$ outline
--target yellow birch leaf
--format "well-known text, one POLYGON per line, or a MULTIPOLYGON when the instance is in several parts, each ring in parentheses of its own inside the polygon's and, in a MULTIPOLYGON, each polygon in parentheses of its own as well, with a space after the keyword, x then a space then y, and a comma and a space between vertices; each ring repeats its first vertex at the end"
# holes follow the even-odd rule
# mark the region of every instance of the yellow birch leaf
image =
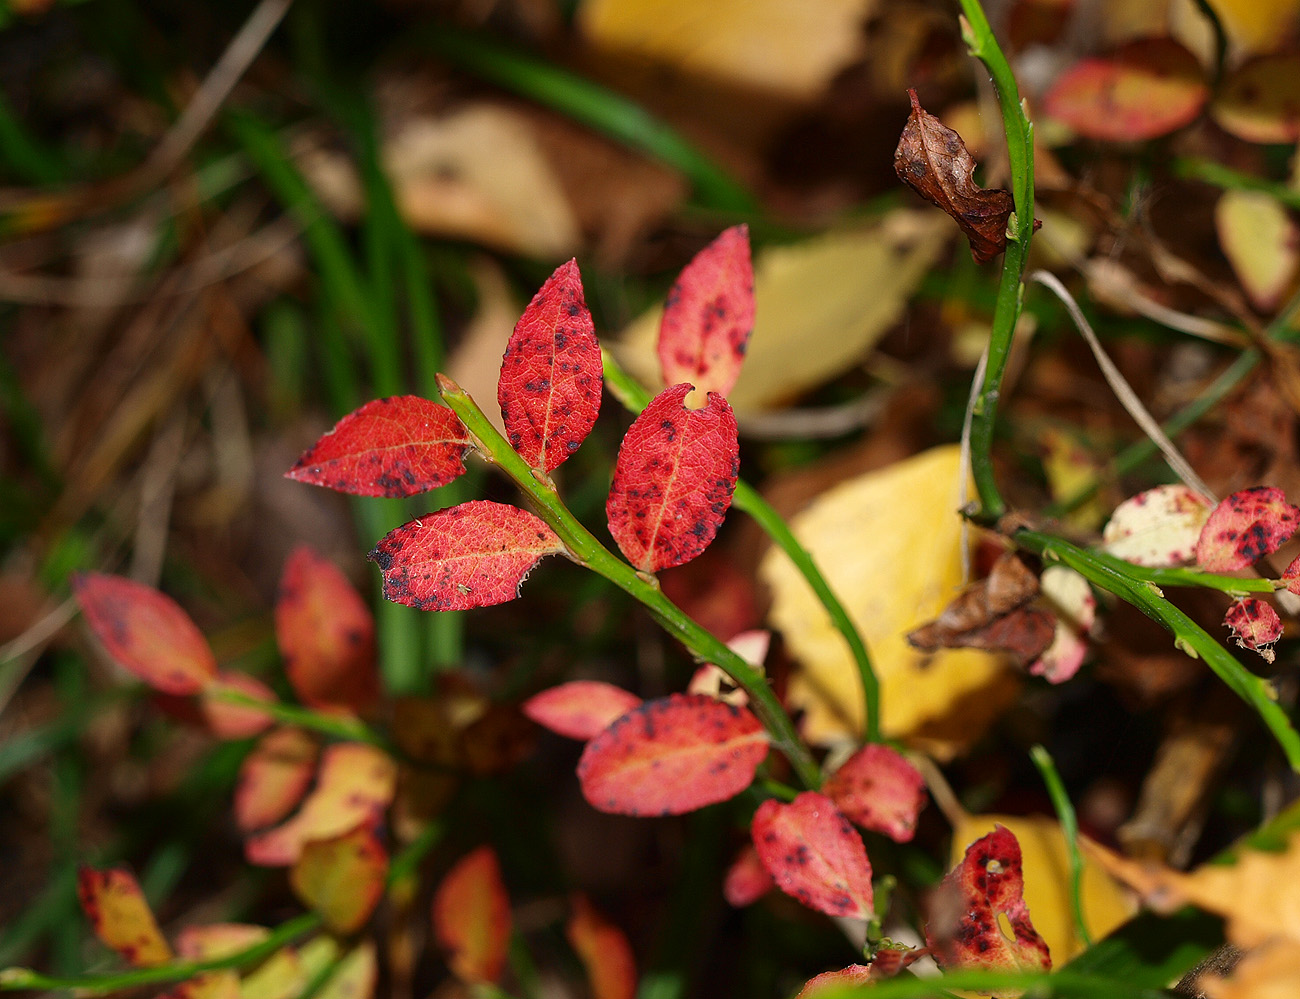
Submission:
MULTIPOLYGON (((999 824, 1010 830, 1019 842, 1022 854, 1025 899, 1033 925, 1048 944, 1054 968, 1059 968, 1086 948, 1077 934, 1071 901, 1068 852, 1064 834, 1056 820, 1045 816, 968 815, 954 826, 949 867, 960 862, 968 845, 991 831, 999 824)), ((1124 887, 1101 866, 1086 856, 1080 888, 1085 922, 1094 940, 1100 939, 1131 917, 1136 908, 1124 887)))
POLYGON ((644 57, 694 74, 731 81, 797 98, 813 98, 827 85, 835 74, 859 54, 864 39, 863 26, 876 0, 709 0, 585 0, 578 12, 583 35, 596 47, 644 57))
POLYGON ((1269 312, 1275 310, 1294 281, 1300 261, 1300 232, 1284 207, 1273 197, 1263 192, 1240 190, 1227 190, 1216 203, 1215 218, 1220 245, 1249 299, 1260 311, 1269 312))
MULTIPOLYGON (((1019 685, 1003 659, 983 651, 962 649, 923 654, 906 643, 907 632, 938 615, 961 587, 958 446, 938 447, 895 464, 846 481, 823 494, 790 522, 795 534, 811 554, 867 642, 881 685, 882 731, 944 759, 980 735, 1012 700, 1019 685)), ((861 733, 864 713, 859 677, 843 639, 806 583, 784 554, 774 548, 763 560, 759 573, 773 594, 770 619, 801 666, 788 688, 791 707, 805 710, 804 733, 813 743, 826 744, 861 733)))
MULTIPOLYGON (((727 399, 738 415, 769 407, 816 386, 863 360, 880 338, 901 318, 907 301, 942 250, 953 231, 942 213, 896 210, 872 226, 829 233, 800 243, 770 248, 758 254, 755 261, 755 323, 741 375, 727 399)), ((625 331, 616 350, 621 363, 644 384, 656 390, 663 387, 656 348, 662 309, 656 307, 635 320, 625 331)))

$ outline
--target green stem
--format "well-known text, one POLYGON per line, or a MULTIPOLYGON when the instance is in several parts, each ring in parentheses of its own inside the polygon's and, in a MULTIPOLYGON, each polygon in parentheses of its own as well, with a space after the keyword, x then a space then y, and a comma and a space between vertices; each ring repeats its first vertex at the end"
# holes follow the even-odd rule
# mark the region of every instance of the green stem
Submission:
POLYGON ((283 723, 314 731, 336 739, 366 743, 377 747, 397 756, 397 749, 384 735, 372 729, 359 719, 321 713, 309 708, 277 701, 270 702, 253 697, 241 691, 229 688, 217 687, 204 692, 203 696, 213 700, 254 709, 269 715, 283 723))
POLYGON ((1292 208, 1300 208, 1300 193, 1283 182, 1265 179, 1237 170, 1209 160, 1191 157, 1181 157, 1173 161, 1173 171, 1177 177, 1201 181, 1221 189, 1254 191, 1266 193, 1285 206, 1292 208))
POLYGON ((1199 655, 1228 687, 1252 707, 1274 736, 1292 769, 1300 773, 1300 737, 1276 699, 1275 692, 1266 681, 1250 672, 1182 611, 1167 601, 1153 583, 1134 578, 1127 563, 1120 570, 1107 559, 1046 533, 1022 529, 1010 536, 1020 548, 1040 554, 1044 559, 1058 561, 1078 572, 1091 582, 1133 605, 1174 634, 1176 646, 1194 658, 1199 655))
POLYGON ((1022 278, 1033 232, 1034 192, 1032 125, 1026 118, 1013 73, 995 38, 978 0, 960 0, 965 17, 963 37, 971 54, 981 60, 992 76, 1003 118, 1015 210, 1008 222, 1007 242, 992 324, 984 378, 975 404, 970 436, 972 472, 981 507, 978 520, 993 523, 1005 513, 1006 506, 997 486, 991 454, 1000 389, 1023 299, 1022 278))
POLYGON ((483 456, 495 464, 533 500, 539 515, 564 542, 572 559, 615 584, 644 605, 668 633, 684 645, 700 661, 716 664, 747 692, 753 709, 771 736, 774 746, 789 759, 803 785, 814 789, 821 783, 818 767, 799 737, 792 722, 760 672, 687 615, 663 594, 653 576, 642 574, 607 550, 568 510, 549 481, 542 482, 527 464, 509 445, 466 392, 445 376, 439 382, 442 398, 457 415, 474 438, 483 456))
MULTIPOLYGON (((750 515, 774 543, 785 553, 815 593, 848 646, 859 674, 864 702, 865 741, 880 742, 880 685, 865 643, 847 611, 833 591, 809 552, 800 543, 783 519, 753 486, 740 479, 733 494, 733 507, 750 515)), ((609 352, 602 348, 605 380, 614 396, 633 414, 639 414, 651 400, 650 392, 626 372, 609 352)))
POLYGON ((1105 552, 1092 550, 1088 553, 1098 561, 1108 566, 1112 571, 1159 586, 1197 587, 1217 590, 1236 596, 1251 592, 1273 593, 1278 587, 1271 580, 1258 578, 1245 578, 1207 573, 1193 569, 1180 567, 1158 568, 1137 565, 1105 552))
POLYGON ((1093 942, 1083 911, 1081 890, 1083 869, 1083 858, 1079 848, 1077 816, 1052 757, 1043 745, 1034 745, 1030 751, 1031 759, 1040 772, 1057 815, 1066 843, 1070 875, 1070 899, 1077 937, 1087 947, 1091 947, 1093 942))

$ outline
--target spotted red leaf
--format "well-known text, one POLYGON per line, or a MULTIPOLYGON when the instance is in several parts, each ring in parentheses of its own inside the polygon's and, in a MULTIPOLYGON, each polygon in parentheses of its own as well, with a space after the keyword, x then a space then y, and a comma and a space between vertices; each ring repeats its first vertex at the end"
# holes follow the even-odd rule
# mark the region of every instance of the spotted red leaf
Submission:
POLYGON ((1196 547, 1197 566, 1209 572, 1226 572, 1245 568, 1273 552, 1294 533, 1300 522, 1300 509, 1288 503, 1281 489, 1260 486, 1237 492, 1224 499, 1214 508, 1201 531, 1196 547))
POLYGON ((932 918, 927 929, 927 942, 936 961, 946 968, 983 968, 997 970, 1047 970, 1052 966, 1048 946, 1034 928, 1024 901, 1021 851, 1015 835, 999 824, 993 832, 970 844, 961 863, 946 875, 936 896, 932 918), (1012 931, 1009 935, 1001 928, 1004 924, 1012 931))
POLYGON ((131 965, 141 967, 161 964, 171 959, 172 951, 160 931, 154 916, 134 876, 124 868, 98 870, 83 866, 78 871, 77 893, 82 908, 90 922, 95 933, 105 945, 116 951, 131 965))
POLYGON ((321 915, 325 923, 332 931, 342 934, 354 933, 366 923, 383 894, 388 867, 388 856, 372 825, 364 824, 351 831, 334 837, 306 842, 298 859, 290 870, 289 882, 298 898, 321 915))
POLYGON ((745 844, 730 865, 724 877, 723 890, 724 897, 731 906, 739 908, 750 905, 768 893, 776 885, 751 843, 745 844))
POLYGON ((1281 579, 1284 584, 1286 589, 1292 593, 1300 595, 1300 556, 1297 556, 1287 567, 1283 573, 1281 579))
POLYGON ((872 977, 870 966, 854 964, 839 970, 821 973, 807 982, 794 999, 812 999, 816 996, 825 992, 838 991, 854 986, 864 986, 870 984, 872 977))
POLYGON ((498 399, 509 442, 532 467, 549 472, 566 460, 579 446, 593 427, 600 405, 604 369, 590 314, 585 303, 577 262, 570 260, 552 273, 525 310, 507 344, 498 385, 498 399))
POLYGON ((768 736, 752 712, 702 695, 673 694, 666 698, 648 701, 624 715, 586 744, 576 771, 586 800, 601 811, 638 816, 682 814, 735 796, 752 782, 756 769, 768 755, 768 736))
POLYGON ((335 565, 306 546, 299 546, 289 555, 281 577, 275 609, 276 638, 290 683, 301 702, 313 708, 367 711, 379 697, 374 622, 369 607, 342 572, 335 565))
POLYGON ((522 706, 523 713, 535 722, 556 733, 570 738, 587 741, 606 728, 616 719, 642 703, 642 699, 628 691, 610 684, 598 681, 577 680, 565 683, 540 692, 527 700, 522 706))
POLYGON ((314 770, 318 752, 316 742, 302 730, 290 728, 276 728, 260 739, 241 765, 234 795, 234 810, 237 826, 245 832, 267 827, 283 819, 297 805, 309 787, 314 770))
POLYGON ((346 416, 301 456, 286 477, 358 496, 407 497, 445 485, 464 473, 463 457, 471 442, 457 415, 441 404, 415 396, 396 396, 373 400, 346 416))
POLYGON ((829 798, 817 792, 803 792, 788 804, 772 799, 762 802, 754 816, 750 830, 758 855, 779 888, 810 908, 835 916, 869 919, 873 914, 873 894, 870 864, 860 835, 829 798))
POLYGON ((603 917, 584 896, 578 895, 572 899, 573 913, 565 928, 566 936, 586 969, 592 999, 633 999, 637 991, 637 980, 634 956, 629 942, 623 931, 603 917))
POLYGON ((505 964, 511 928, 510 908, 496 855, 490 847, 481 846, 463 858, 446 874, 435 893, 432 906, 432 921, 437 941, 448 954, 447 961, 454 974, 464 982, 495 982, 500 978, 505 964))
POLYGON ((472 501, 413 520, 387 534, 368 556, 383 572, 383 593, 387 599, 425 611, 461 610, 498 604, 517 598, 522 582, 540 558, 563 551, 565 546, 548 526, 534 514, 510 505, 489 501, 472 501))
POLYGON ((685 267, 668 293, 658 337, 658 354, 665 385, 689 382, 696 386, 696 398, 704 399, 710 391, 726 396, 739 377, 755 315, 752 265, 747 225, 738 225, 724 231, 685 267))
POLYGON ((679 383, 656 396, 631 425, 621 444, 606 508, 610 530, 619 547, 635 567, 648 573, 685 563, 702 553, 713 539, 731 503, 739 469, 737 424, 730 407, 722 397, 712 392, 704 409, 690 410, 683 403, 692 386, 679 383))
POLYGON ((73 592, 90 628, 115 662, 157 690, 167 694, 189 695, 200 692, 216 676, 217 664, 208 643, 186 612, 173 600, 155 589, 123 577, 96 573, 85 573, 74 576, 72 584, 73 592))
POLYGON ((1242 648, 1257 652, 1268 662, 1274 662, 1275 655, 1271 647, 1282 637, 1283 627, 1278 613, 1270 603, 1255 597, 1246 597, 1233 604, 1227 612, 1223 623, 1232 631, 1232 636, 1242 648))
POLYGON ((870 744, 855 752, 823 785, 823 793, 831 799, 845 816, 860 826, 883 833, 898 842, 910 841, 914 834, 918 814, 925 802, 926 794, 924 780, 918 770, 893 748, 880 744, 870 744))

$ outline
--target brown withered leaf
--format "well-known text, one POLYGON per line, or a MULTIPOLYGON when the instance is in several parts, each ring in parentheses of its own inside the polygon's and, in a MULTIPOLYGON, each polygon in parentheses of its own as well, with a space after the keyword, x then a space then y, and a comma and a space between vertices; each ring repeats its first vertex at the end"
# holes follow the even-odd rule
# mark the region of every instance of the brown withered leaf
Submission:
POLYGON ((960 135, 947 127, 921 107, 915 90, 909 89, 912 111, 895 151, 894 166, 898 177, 921 196, 951 216, 969 240, 973 259, 983 264, 1005 249, 1007 224, 1014 205, 1012 195, 1003 189, 983 190, 971 180, 975 163, 960 135))
POLYGON ((988 577, 970 587, 947 606, 937 619, 910 632, 906 638, 910 644, 924 651, 934 651, 940 648, 972 648, 1006 651, 1027 662, 1033 661, 1050 645, 1055 633, 1055 618, 1049 611, 1028 604, 1039 592, 1038 577, 1013 553, 1008 552, 999 557, 988 577))

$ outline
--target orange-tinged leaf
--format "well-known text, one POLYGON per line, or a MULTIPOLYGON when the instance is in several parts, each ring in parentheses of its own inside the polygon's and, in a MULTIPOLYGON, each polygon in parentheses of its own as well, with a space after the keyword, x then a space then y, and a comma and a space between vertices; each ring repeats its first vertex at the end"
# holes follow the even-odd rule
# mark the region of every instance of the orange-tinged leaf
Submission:
POLYGON ((808 907, 833 916, 866 919, 873 916, 873 893, 870 864, 860 836, 830 798, 816 792, 803 792, 788 804, 772 799, 763 802, 756 811, 751 827, 753 842, 761 860, 779 888, 808 907))
POLYGON ((221 670, 200 696, 199 709, 207 726, 217 738, 233 740, 249 738, 263 733, 275 723, 271 715, 255 707, 227 702, 213 695, 222 690, 230 690, 267 703, 275 703, 277 699, 273 691, 262 681, 246 673, 232 670, 221 670))
POLYGON ((314 740, 302 730, 287 727, 275 729, 262 738, 241 765, 234 795, 234 812, 238 827, 245 832, 267 827, 284 818, 299 802, 310 784, 317 757, 317 746, 314 740))
POLYGON ((746 844, 739 852, 729 867, 724 878, 723 889, 724 898, 731 906, 739 908, 750 905, 768 893, 776 885, 752 844, 746 844))
POLYGON ((1221 195, 1215 207, 1215 223, 1220 245, 1243 289, 1255 307, 1263 312, 1270 313, 1277 309, 1300 268, 1300 231, 1287 210, 1272 194, 1260 191, 1228 190, 1221 195))
POLYGON ((752 712, 702 695, 677 694, 649 701, 625 714, 588 743, 576 768, 584 797, 600 811, 639 816, 682 814, 732 797, 749 785, 769 750, 767 733, 752 712))
POLYGON ((1103 531, 1103 548, 1110 554, 1138 565, 1153 567, 1173 567, 1190 563, 1194 559, 1197 540, 1211 510, 1210 501, 1184 484, 1159 486, 1140 493, 1124 501, 1116 508, 1103 531))
POLYGON ((632 999, 636 994, 637 977, 635 961, 631 946, 624 932, 604 918, 584 896, 578 895, 572 899, 573 912, 566 926, 566 936, 586 969, 592 999, 632 999))
POLYGON ((241 992, 239 976, 235 972, 227 970, 221 970, 202 974, 176 984, 173 988, 161 994, 157 999, 240 999, 241 992))
POLYGON ((704 400, 710 391, 726 397, 738 379, 755 317, 753 273, 747 225, 738 225, 725 230, 684 268, 668 293, 661 321, 657 347, 664 384, 692 383, 695 387, 694 399, 704 400))
POLYGON ((1034 928, 1024 901, 1021 850, 1014 834, 999 824, 994 831, 970 844, 961 863, 946 875, 936 896, 934 910, 926 935, 934 958, 944 968, 984 968, 996 970, 1047 970, 1052 966, 1047 944, 1034 928), (1002 928, 1003 922, 1012 930, 1008 935, 1002 928))
POLYGON ((591 739, 618 718, 643 703, 640 697, 614 685, 598 681, 580 680, 565 683, 540 692, 523 703, 522 710, 524 714, 538 724, 562 736, 585 741, 591 739))
POLYGON ((1261 486, 1233 493, 1214 508, 1201 531, 1195 550, 1195 557, 1198 567, 1210 572, 1228 572, 1245 568, 1277 550, 1295 531, 1300 522, 1300 509, 1288 503, 1281 489, 1261 486))
POLYGON ((377 748, 362 743, 340 743, 328 747, 323 754, 316 786, 293 817, 283 824, 248 839, 245 846, 246 858, 252 863, 264 866, 285 866, 295 863, 308 840, 329 838, 350 831, 363 823, 377 819, 392 801, 396 779, 396 766, 392 759, 377 748))
POLYGON ((372 999, 375 992, 378 974, 378 965, 375 943, 370 940, 365 940, 346 955, 338 964, 335 971, 316 995, 316 999, 372 999))
POLYGON ((1107 141, 1140 141, 1162 136, 1190 124, 1198 116, 1210 93, 1195 55, 1168 37, 1133 41, 1108 56, 1086 58, 1062 74, 1048 92, 1043 106, 1046 114, 1069 125, 1079 136, 1107 141))
POLYGON ((350 832, 327 839, 312 840, 304 844, 301 855, 290 870, 289 883, 301 901, 322 916, 325 923, 332 931, 345 935, 356 932, 366 923, 383 894, 388 867, 388 855, 371 824, 364 824, 350 832))
POLYGON ((489 846, 481 846, 463 858, 446 874, 435 893, 432 906, 432 916, 435 935, 441 947, 448 952, 448 965, 456 976, 466 982, 497 982, 504 968, 511 928, 511 913, 496 854, 489 846))
POLYGON ((860 826, 883 833, 898 842, 910 842, 915 832, 917 817, 926 800, 925 782, 920 772, 897 751, 882 744, 870 744, 857 751, 824 783, 822 790, 846 817, 860 826))
POLYGON ((854 964, 840 970, 822 973, 807 982, 794 999, 812 999, 819 994, 836 989, 870 984, 871 978, 871 966, 854 964))
MULTIPOLYGON (((290 999, 300 994, 306 982, 304 967, 297 950, 292 947, 283 947, 251 969, 244 972, 242 982, 239 975, 232 971, 215 972, 213 976, 227 976, 234 987, 234 995, 243 999, 290 999)), ((226 923, 191 926, 182 929, 177 938, 176 949, 181 957, 192 960, 217 959, 246 950, 262 942, 269 934, 269 930, 258 925, 226 923)), ((224 995, 227 983, 220 986, 224 995)))
POLYGON ((603 364, 590 313, 586 307, 577 261, 569 260, 551 275, 526 308, 507 344, 498 385, 498 398, 509 443, 533 467, 549 473, 576 451, 593 426, 600 407, 603 378, 603 364))
POLYGON ((441 404, 415 396, 396 396, 373 400, 348 415, 299 458, 285 477, 355 495, 385 497, 407 497, 442 486, 464 473, 463 456, 471 442, 458 416, 441 404))
POLYGON ((713 539, 731 503, 739 468, 737 423, 728 403, 721 396, 711 393, 704 409, 688 410, 683 403, 692 386, 679 383, 656 396, 632 424, 621 443, 606 507, 610 531, 625 556, 638 570, 653 572, 690 561, 704 551, 713 539))
POLYGON ((1255 597, 1246 597, 1234 603, 1228 610, 1223 624, 1230 629, 1233 637, 1241 647, 1259 653, 1269 664, 1274 661, 1275 655, 1271 647, 1282 637, 1283 627, 1279 615, 1270 603, 1255 597))
POLYGON ((422 610, 460 610, 493 605, 515 599, 526 576, 541 557, 565 550, 562 542, 540 518, 529 512, 507 504, 484 500, 472 501, 422 517, 390 532, 368 556, 383 571, 385 598, 422 610))
POLYGON ((172 951, 160 931, 154 916, 134 876, 124 868, 98 870, 84 866, 78 870, 78 899, 95 933, 104 944, 117 952, 132 966, 147 967, 164 963, 172 958, 172 951))
POLYGON ((1210 114, 1218 125, 1231 134, 1248 142, 1264 144, 1292 144, 1300 139, 1300 57, 1293 54, 1263 55, 1248 61, 1226 75, 1210 108, 1210 114))
POLYGON ((281 577, 275 609, 276 635, 288 678, 301 702, 308 706, 323 709, 338 709, 366 712, 378 699, 374 619, 368 606, 339 568, 306 546, 299 546, 289 555, 281 577))
POLYGON ((202 960, 222 958, 250 948, 265 939, 269 932, 265 927, 252 924, 229 923, 186 926, 176 937, 176 951, 179 956, 188 960, 202 960))
POLYGON ((123 577, 96 573, 84 573, 73 576, 73 592, 90 628, 115 662, 157 690, 169 694, 189 695, 200 692, 217 672, 216 661, 206 640, 186 612, 172 599, 152 588, 123 577))

